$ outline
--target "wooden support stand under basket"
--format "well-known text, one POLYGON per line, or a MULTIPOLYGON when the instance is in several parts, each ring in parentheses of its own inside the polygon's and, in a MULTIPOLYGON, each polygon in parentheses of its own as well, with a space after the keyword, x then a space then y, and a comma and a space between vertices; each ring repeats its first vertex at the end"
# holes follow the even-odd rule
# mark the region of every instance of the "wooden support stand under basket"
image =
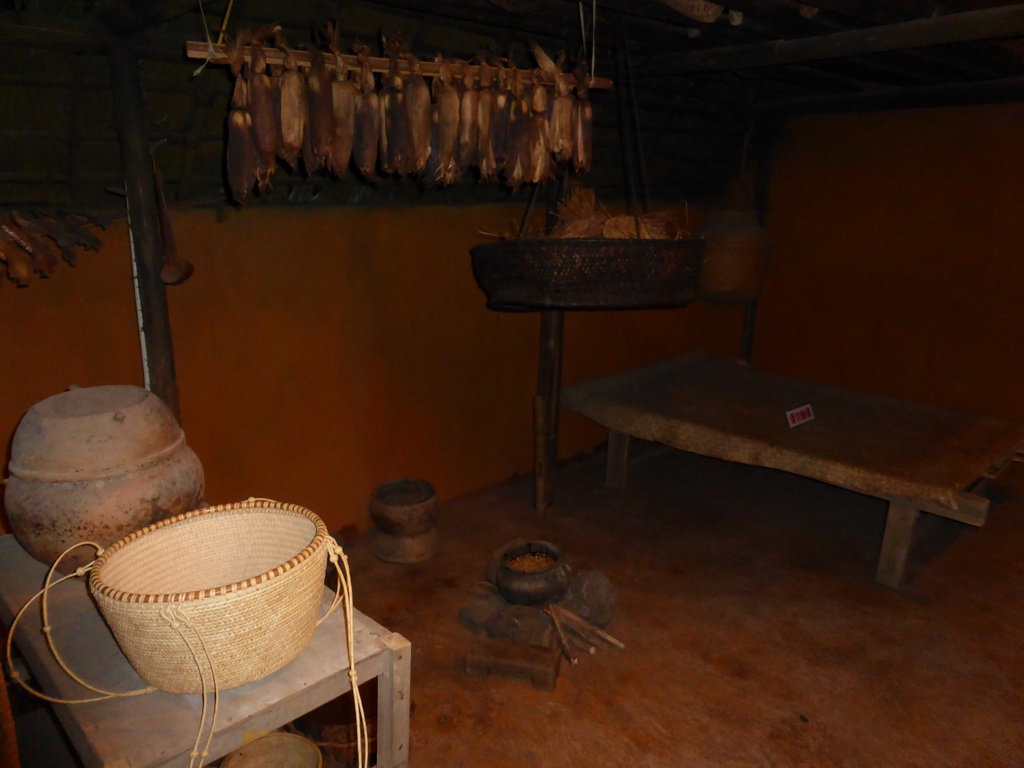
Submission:
MULTIPOLYGON (((201 701, 200 696, 155 691, 145 695, 114 699, 86 705, 54 705, 54 710, 86 768, 176 768, 186 764, 195 739, 201 701)), ((226 755, 253 738, 275 729, 351 690, 346 652, 344 616, 337 610, 318 627, 305 649, 289 664, 266 678, 220 693, 218 718, 210 749, 210 760, 226 755)), ((401 768, 408 763, 411 650, 409 641, 354 610, 355 666, 360 682, 376 678, 378 685, 377 765, 401 768)), ((129 664, 87 592, 84 581, 76 579, 55 587, 49 599, 53 639, 69 666, 92 684, 124 692, 142 687, 142 681, 129 664)), ((0 618, 6 625, 43 583, 47 568, 24 551, 12 535, 0 537, 0 618)), ((16 632, 15 644, 34 676, 34 682, 50 695, 70 700, 91 693, 70 679, 57 665, 40 629, 39 612, 28 612, 16 632)), ((328 609, 334 594, 324 589, 321 611, 328 609)))

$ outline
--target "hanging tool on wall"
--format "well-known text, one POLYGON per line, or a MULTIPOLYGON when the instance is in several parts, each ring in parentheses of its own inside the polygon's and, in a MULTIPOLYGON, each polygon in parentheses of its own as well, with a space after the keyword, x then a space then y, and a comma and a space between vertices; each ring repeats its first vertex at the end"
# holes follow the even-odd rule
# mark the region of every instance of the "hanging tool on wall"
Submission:
POLYGON ((164 263, 160 270, 160 279, 167 285, 180 285, 190 277, 193 271, 193 264, 179 256, 168 212, 162 178, 154 155, 153 160, 153 170, 161 249, 164 263))

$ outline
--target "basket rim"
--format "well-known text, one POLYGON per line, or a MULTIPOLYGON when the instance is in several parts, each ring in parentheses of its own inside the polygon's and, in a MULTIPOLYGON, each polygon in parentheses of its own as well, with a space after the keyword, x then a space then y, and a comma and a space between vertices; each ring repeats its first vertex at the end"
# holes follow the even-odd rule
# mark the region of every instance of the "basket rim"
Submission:
POLYGON ((271 500, 254 498, 247 500, 193 510, 164 519, 137 530, 104 549, 94 564, 90 575, 89 584, 93 591, 113 600, 128 603, 173 603, 193 601, 237 593, 262 584, 286 574, 314 555, 330 536, 325 524, 313 511, 299 505, 283 503, 271 500), (253 509, 267 510, 273 512, 297 513, 314 523, 316 532, 310 543, 302 550, 284 563, 260 574, 229 584, 186 592, 154 594, 133 593, 115 589, 102 581, 102 569, 112 557, 135 541, 155 531, 193 519, 227 513, 235 513, 253 509))

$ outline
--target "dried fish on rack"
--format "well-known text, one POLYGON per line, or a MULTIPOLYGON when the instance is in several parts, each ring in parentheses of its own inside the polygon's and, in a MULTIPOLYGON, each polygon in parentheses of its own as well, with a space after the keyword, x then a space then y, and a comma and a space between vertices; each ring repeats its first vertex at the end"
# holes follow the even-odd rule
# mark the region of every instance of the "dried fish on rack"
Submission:
POLYGON ((565 162, 571 159, 573 143, 573 113, 575 102, 569 82, 563 74, 556 75, 554 90, 555 95, 550 110, 549 119, 550 146, 553 157, 559 162, 565 162))
POLYGON ((33 275, 33 267, 29 255, 18 246, 11 235, 7 233, 4 227, 0 224, 0 260, 6 262, 6 270, 8 278, 18 286, 25 287, 30 283, 33 275))
POLYGON ((319 169, 330 166, 334 133, 333 83, 336 77, 324 66, 324 55, 318 48, 312 48, 310 52, 311 64, 306 76, 309 121, 308 128, 308 139, 304 147, 304 164, 308 175, 319 169))
POLYGON ((494 153, 496 169, 503 169, 507 160, 509 151, 509 120, 511 109, 515 96, 511 88, 513 76, 511 70, 499 64, 497 71, 497 87, 495 91, 491 127, 491 143, 494 153))
POLYGON ((471 67, 465 66, 463 70, 462 86, 460 92, 460 106, 459 131, 456 158, 460 173, 464 172, 472 165, 476 165, 479 127, 478 113, 480 93, 476 85, 476 75, 471 67))
POLYGON ((425 171, 431 157, 432 107, 430 89, 421 73, 418 59, 410 55, 409 59, 411 73, 405 77, 403 87, 405 108, 409 134, 410 157, 408 168, 409 173, 421 173, 425 171))
POLYGON ((436 126, 437 157, 434 179, 442 185, 450 185, 459 177, 459 171, 456 155, 458 143, 460 102, 458 92, 453 82, 454 73, 450 62, 442 61, 438 73, 433 82, 434 108, 434 122, 436 126))
POLYGON ((536 75, 530 93, 529 103, 522 134, 521 150, 523 154, 523 181, 530 183, 541 183, 550 180, 554 175, 549 133, 548 112, 549 102, 548 89, 536 75))
POLYGON ((477 116, 477 164, 481 179, 485 181, 496 178, 498 170, 493 141, 493 124, 495 109, 495 93, 493 88, 494 70, 486 61, 481 60, 479 67, 480 77, 480 85, 477 116))
POLYGON ((573 168, 578 172, 584 172, 589 171, 591 164, 592 126, 593 114, 592 105, 589 99, 589 91, 591 79, 589 70, 585 62, 581 62, 574 71, 577 97, 573 109, 573 127, 571 157, 573 168))
POLYGON ((351 160, 355 135, 358 92, 356 83, 348 77, 347 70, 340 57, 337 57, 336 76, 332 83, 332 104, 334 116, 330 160, 330 170, 337 178, 343 176, 351 160))
POLYGON ((42 239, 39 230, 35 228, 33 224, 22 216, 16 211, 12 211, 8 219, 3 226, 4 231, 13 237, 14 241, 29 255, 33 271, 46 278, 57 268, 59 261, 56 255, 42 239))
POLYGON ((381 124, 380 119, 379 97, 377 93, 374 75, 368 62, 369 48, 357 42, 353 48, 360 63, 355 133, 353 137, 353 160, 356 167, 364 177, 372 176, 376 168, 381 124))
POLYGON ((279 27, 271 27, 263 30, 253 38, 252 51, 247 80, 248 94, 248 109, 251 120, 253 139, 258 159, 257 174, 257 182, 261 190, 267 186, 276 166, 276 156, 279 139, 279 130, 274 105, 276 96, 270 77, 267 73, 267 63, 262 45, 267 36, 274 33, 279 27))
POLYGON ((231 60, 231 70, 235 77, 235 81, 228 118, 226 149, 226 166, 228 186, 232 198, 239 204, 244 204, 259 175, 259 160, 254 139, 253 123, 249 109, 249 84, 243 75, 244 67, 243 51, 248 37, 244 33, 234 39, 230 50, 231 60))
POLYGON ((399 55, 400 44, 396 36, 391 36, 387 42, 390 64, 380 92, 381 127, 380 132, 380 163, 382 171, 387 174, 393 173, 404 175, 411 165, 411 141, 408 116, 405 107, 404 80, 401 70, 399 55))
POLYGON ((284 71, 281 76, 280 117, 281 141, 279 149, 279 157, 294 170, 297 166, 297 159, 303 148, 303 142, 308 126, 308 102, 306 92, 306 81, 299 69, 291 51, 285 48, 284 71))
POLYGON ((78 243, 75 237, 58 224, 55 220, 37 212, 32 212, 24 214, 39 231, 41 235, 48 237, 57 245, 65 262, 72 266, 76 265, 77 255, 74 248, 78 243))
POLYGON ((516 188, 526 181, 526 166, 529 161, 528 138, 528 124, 530 115, 529 96, 525 93, 521 74, 518 69, 513 69, 510 102, 506 125, 506 134, 504 172, 505 183, 516 188))

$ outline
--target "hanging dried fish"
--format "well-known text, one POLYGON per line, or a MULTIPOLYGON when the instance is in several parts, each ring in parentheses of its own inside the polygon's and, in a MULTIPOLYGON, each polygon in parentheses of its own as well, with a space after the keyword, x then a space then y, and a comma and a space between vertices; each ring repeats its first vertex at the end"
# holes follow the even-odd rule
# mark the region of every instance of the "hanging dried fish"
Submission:
POLYGON ((491 124, 491 145, 493 149, 496 169, 503 169, 507 160, 509 151, 509 120, 511 109, 515 96, 511 88, 513 76, 511 70, 499 64, 497 71, 497 87, 494 97, 494 107, 491 124))
POLYGON ((50 238, 61 250, 62 257, 70 266, 74 266, 77 260, 77 255, 74 249, 77 244, 76 238, 57 223, 54 219, 37 212, 33 212, 27 215, 32 224, 44 235, 50 238))
POLYGON ((368 63, 369 48, 357 42, 353 48, 360 62, 359 93, 357 100, 356 127, 353 139, 353 159, 357 169, 365 177, 373 176, 376 168, 380 131, 380 120, 379 97, 377 93, 374 75, 368 63))
POLYGON ((459 170, 456 157, 459 133, 459 94, 453 82, 454 76, 451 63, 442 60, 438 73, 433 82, 433 93, 435 102, 433 119, 436 126, 437 158, 436 163, 435 180, 444 185, 450 185, 459 177, 459 170))
POLYGON ((64 232, 78 244, 91 251, 98 251, 102 246, 102 242, 94 235, 86 230, 85 226, 98 226, 102 229, 106 229, 107 223, 94 217, 81 214, 74 214, 58 210, 55 214, 55 219, 64 232))
POLYGON ((457 150, 457 161, 460 172, 464 172, 472 165, 476 164, 478 154, 477 150, 479 130, 479 123, 478 114, 480 93, 476 85, 476 77, 472 68, 464 65, 460 100, 459 136, 457 150))
POLYGON ((330 168, 333 174, 339 178, 344 175, 351 159, 355 134, 358 91, 355 82, 348 77, 347 69, 340 56, 337 56, 336 77, 332 83, 332 103, 334 114, 330 161, 330 168))
POLYGON ((13 241, 13 236, 9 234, 0 225, 0 259, 6 262, 7 277, 19 287, 26 287, 31 281, 33 274, 33 267, 29 256, 13 241))
POLYGON ((480 85, 477 115, 477 163, 481 178, 486 181, 496 177, 498 169, 493 141, 494 137, 492 129, 495 109, 495 93, 493 88, 494 70, 486 61, 481 60, 479 65, 480 79, 480 85))
POLYGON ((593 114, 592 105, 589 99, 589 91, 591 80, 589 71, 585 62, 581 62, 574 71, 577 97, 573 107, 573 124, 571 158, 574 169, 578 172, 584 172, 589 171, 591 163, 592 127, 593 114))
POLYGON ((30 221, 16 211, 12 211, 8 222, 9 232, 13 230, 16 235, 16 240, 21 247, 29 253, 34 269, 38 274, 46 277, 56 270, 59 263, 58 257, 45 241, 43 233, 30 221))
POLYGON ((541 81, 540 73, 535 72, 530 93, 529 108, 525 121, 525 128, 521 145, 523 153, 523 180, 530 183, 539 183, 548 181, 554 176, 549 134, 548 111, 549 104, 548 89, 541 81))
POLYGON ((253 140, 252 131, 252 121, 249 111, 242 109, 232 109, 229 116, 226 158, 228 182, 232 198, 239 204, 243 204, 247 199, 250 191, 258 176, 258 157, 253 140))
POLYGON ((232 40, 228 50, 231 68, 235 81, 228 118, 226 149, 226 168, 229 191, 233 200, 240 205, 245 202, 259 175, 259 161, 254 141, 253 125, 249 108, 249 85, 245 75, 244 50, 249 38, 247 31, 242 31, 232 40))
POLYGON ((411 159, 412 151, 408 117, 405 106, 404 82, 399 61, 399 52, 400 44, 395 36, 390 36, 387 45, 390 59, 389 68, 380 92, 381 129, 380 134, 380 163, 383 173, 407 174, 412 164, 411 159))
POLYGON ((261 190, 267 186, 275 169, 277 148, 279 139, 279 130, 274 107, 275 93, 270 77, 267 73, 267 64, 262 45, 266 35, 271 33, 278 28, 268 28, 254 38, 247 82, 248 88, 248 109, 251 119, 253 139, 258 157, 257 182, 261 190))
POLYGON ((285 48, 285 68, 281 78, 281 102, 280 111, 281 143, 279 149, 279 155, 293 170, 297 168, 297 158, 303 147, 303 140, 306 134, 308 123, 308 102, 306 92, 306 81, 299 70, 292 52, 285 48))
POLYGON ((310 50, 311 65, 306 76, 308 102, 309 106, 308 149, 304 148, 304 163, 307 174, 311 174, 320 168, 330 166, 334 133, 333 84, 335 78, 325 66, 323 53, 315 47, 310 50))
POLYGON ((404 78, 404 99, 409 135, 410 152, 409 173, 421 173, 426 170, 431 154, 432 108, 430 89, 421 73, 418 59, 409 56, 411 73, 404 78))
POLYGON ((518 187, 526 180, 526 167, 529 161, 528 128, 530 113, 529 97, 525 94, 521 71, 513 69, 509 111, 506 123, 505 159, 503 169, 505 181, 509 186, 518 187))
POLYGON ((555 94, 549 114, 549 127, 551 150, 553 157, 559 162, 566 162, 571 158, 573 142, 573 111, 575 102, 568 79, 561 72, 556 77, 554 90, 555 94))

